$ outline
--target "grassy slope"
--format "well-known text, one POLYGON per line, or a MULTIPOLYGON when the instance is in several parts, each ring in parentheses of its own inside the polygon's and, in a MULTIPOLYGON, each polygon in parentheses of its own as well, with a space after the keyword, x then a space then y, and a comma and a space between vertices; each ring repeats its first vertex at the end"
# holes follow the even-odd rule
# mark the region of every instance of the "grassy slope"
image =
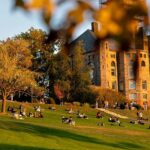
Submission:
MULTIPOLYGON (((44 114, 44 118, 42 119, 32 118, 28 118, 24 120, 16 120, 12 119, 9 115, 0 115, 0 150, 61 150, 92 150, 90 149, 97 150, 101 149, 104 150, 119 150, 123 149, 132 150, 132 149, 139 150, 146 150, 150 149, 150 130, 147 129, 148 125, 143 126, 139 125, 130 125, 127 121, 123 120, 123 127, 116 126, 112 126, 107 122, 108 116, 106 116, 103 120, 99 120, 95 118, 96 111, 91 109, 82 108, 85 113, 87 111, 89 118, 88 120, 77 119, 74 114, 73 117, 76 121, 76 126, 74 127, 61 123, 61 115, 69 116, 62 107, 58 107, 57 111, 43 110, 44 114), (96 125, 98 121, 106 123, 104 127, 99 127, 96 125)), ((120 113, 124 113, 123 111, 120 113)))

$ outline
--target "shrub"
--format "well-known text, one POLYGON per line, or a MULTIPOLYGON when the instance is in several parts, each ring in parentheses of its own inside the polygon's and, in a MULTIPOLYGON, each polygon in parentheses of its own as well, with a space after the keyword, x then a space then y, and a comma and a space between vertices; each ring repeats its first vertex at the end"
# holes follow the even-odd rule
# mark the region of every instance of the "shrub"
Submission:
POLYGON ((80 102, 73 102, 73 105, 78 106, 80 106, 80 102))
POLYGON ((120 105, 120 109, 125 109, 126 108, 126 104, 125 103, 121 103, 120 105))
POLYGON ((143 108, 138 104, 134 104, 131 106, 135 107, 138 111, 139 110, 143 108))
POLYGON ((107 89, 95 86, 92 86, 90 87, 93 92, 95 92, 96 98, 98 101, 98 102, 103 103, 104 101, 108 101, 110 106, 113 106, 116 102, 123 103, 127 101, 124 95, 120 93, 110 89, 107 89))
POLYGON ((96 100, 96 96, 94 92, 87 88, 88 89, 83 88, 85 89, 80 89, 73 95, 74 99, 75 100, 83 104, 85 103, 94 104, 95 104, 96 100))

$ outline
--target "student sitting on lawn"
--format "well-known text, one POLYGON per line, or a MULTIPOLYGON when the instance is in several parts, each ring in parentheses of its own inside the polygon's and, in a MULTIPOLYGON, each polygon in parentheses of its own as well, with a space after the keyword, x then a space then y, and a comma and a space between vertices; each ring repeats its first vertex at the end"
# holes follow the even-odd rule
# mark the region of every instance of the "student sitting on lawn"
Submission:
POLYGON ((29 112, 29 116, 30 118, 35 116, 34 115, 32 112, 31 112, 29 112))
POLYGON ((72 118, 72 117, 67 118, 67 117, 62 116, 62 123, 69 124, 75 126, 75 122, 72 118))
POLYGON ((142 120, 143 118, 143 113, 141 112, 137 112, 137 116, 138 120, 142 120))
POLYGON ((96 118, 103 118, 103 115, 99 110, 96 115, 96 118))
POLYGON ((119 118, 112 116, 111 116, 108 121, 111 122, 120 124, 120 122, 119 118))
POLYGON ((86 115, 83 113, 79 113, 77 117, 80 118, 88 119, 87 115, 86 115))
POLYGON ((69 114, 73 114, 74 112, 72 108, 68 111, 69 114))

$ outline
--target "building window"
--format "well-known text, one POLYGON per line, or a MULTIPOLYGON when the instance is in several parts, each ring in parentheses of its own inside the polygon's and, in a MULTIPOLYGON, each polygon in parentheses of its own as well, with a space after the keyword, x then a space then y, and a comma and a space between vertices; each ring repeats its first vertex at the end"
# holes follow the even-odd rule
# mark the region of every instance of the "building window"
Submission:
POLYGON ((147 81, 145 80, 143 81, 142 82, 142 89, 145 89, 146 91, 147 87, 147 81))
POLYGON ((145 61, 142 61, 141 64, 142 67, 145 67, 146 66, 145 61))
POLYGON ((115 54, 111 54, 111 58, 116 58, 116 55, 115 54))
POLYGON ((142 58, 142 54, 140 54, 141 59, 142 58))
POLYGON ((135 93, 131 93, 133 94, 129 94, 129 99, 131 100, 135 100, 137 98, 137 94, 135 93))
POLYGON ((133 56, 133 59, 136 59, 136 54, 133 54, 132 58, 133 56))
POLYGON ((123 82, 121 81, 119 84, 119 90, 122 91, 124 90, 123 82))
POLYGON ((126 55, 127 58, 130 58, 130 54, 128 52, 126 55))
POLYGON ((112 68, 111 70, 111 74, 112 76, 116 76, 116 72, 115 68, 112 68))
POLYGON ((133 67, 134 65, 134 61, 132 60, 130 61, 129 62, 129 66, 133 67))
POLYGON ((144 58, 146 58, 146 54, 144 54, 144 58))
POLYGON ((129 78, 135 78, 134 64, 134 61, 130 60, 132 61, 129 61, 129 65, 128 72, 129 78))
POLYGON ((106 49, 108 49, 108 43, 106 41, 105 47, 106 45, 106 49))
POLYGON ((117 85, 116 81, 113 81, 112 84, 112 89, 117 89, 117 85))
POLYGON ((129 76, 130 79, 133 78, 131 79, 135 78, 135 72, 132 66, 131 68, 130 66, 128 74, 129 74, 129 76))
POLYGON ((116 76, 116 65, 114 61, 112 61, 111 64, 111 74, 112 76, 116 76))
POLYGON ((147 94, 145 92, 143 95, 143 99, 147 99, 147 94))
POLYGON ((113 60, 111 63, 111 67, 115 67, 115 62, 113 60))
POLYGON ((94 75, 94 70, 92 68, 90 71, 90 78, 93 83, 94 75))
POLYGON ((134 80, 130 80, 132 81, 129 81, 129 89, 131 90, 132 89, 136 89, 136 82, 134 80))

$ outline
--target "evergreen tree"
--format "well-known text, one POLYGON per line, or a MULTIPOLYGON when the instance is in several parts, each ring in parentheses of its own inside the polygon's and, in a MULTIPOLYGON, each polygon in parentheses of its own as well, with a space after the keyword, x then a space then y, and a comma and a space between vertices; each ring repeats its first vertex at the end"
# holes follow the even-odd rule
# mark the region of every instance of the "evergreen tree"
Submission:
POLYGON ((71 74, 71 70, 69 62, 69 57, 64 53, 62 52, 64 51, 61 51, 51 57, 53 58, 50 62, 49 70, 50 82, 50 89, 51 87, 50 92, 51 92, 50 95, 55 98, 57 96, 59 99, 60 97, 60 95, 58 93, 61 93, 61 99, 62 98, 66 100, 69 100, 70 94, 70 82, 71 74), (55 88, 55 92, 54 90, 54 87, 56 87, 58 88, 55 88), (59 92, 58 91, 59 89, 59 92))
POLYGON ((87 87, 91 84, 89 68, 85 65, 85 58, 83 54, 84 50, 83 49, 83 44, 82 42, 78 42, 72 50, 72 55, 71 59, 72 65, 72 69, 71 86, 71 90, 72 100, 78 101, 77 100, 77 95, 81 92, 86 91, 84 90, 89 88, 87 87))

